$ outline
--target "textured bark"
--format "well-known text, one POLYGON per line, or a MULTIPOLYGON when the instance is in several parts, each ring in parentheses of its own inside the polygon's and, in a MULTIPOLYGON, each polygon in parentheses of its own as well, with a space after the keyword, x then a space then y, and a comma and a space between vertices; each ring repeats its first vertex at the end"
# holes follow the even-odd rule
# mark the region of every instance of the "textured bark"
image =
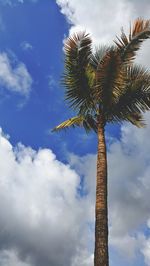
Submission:
POLYGON ((97 174, 96 195, 96 201, 95 214, 96 218, 95 223, 95 247, 94 262, 94 266, 108 266, 109 264, 108 251, 108 218, 107 197, 107 164, 106 151, 106 147, 104 131, 104 125, 102 120, 100 117, 99 121, 98 130, 98 145, 97 166, 97 174))

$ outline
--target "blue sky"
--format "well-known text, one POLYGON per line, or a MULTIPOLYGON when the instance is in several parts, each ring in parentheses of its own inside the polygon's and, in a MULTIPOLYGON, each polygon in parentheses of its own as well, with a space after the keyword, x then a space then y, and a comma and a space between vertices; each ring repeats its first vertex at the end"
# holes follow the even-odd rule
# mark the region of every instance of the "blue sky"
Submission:
MULTIPOLYGON (((23 62, 26 66, 29 73, 32 79, 31 89, 28 97, 24 97, 21 93, 16 93, 12 95, 12 91, 5 90, 1 100, 1 125, 4 131, 8 133, 11 137, 13 145, 20 141, 26 145, 30 145, 35 148, 44 147, 50 147, 59 153, 58 144, 61 140, 65 142, 69 150, 73 151, 77 149, 79 154, 83 154, 87 152, 96 152, 96 145, 90 144, 91 140, 80 149, 80 142, 76 139, 75 143, 69 140, 76 137, 77 132, 72 131, 65 136, 64 134, 58 137, 47 134, 56 124, 72 115, 71 111, 67 109, 67 105, 63 100, 63 89, 61 85, 61 78, 63 71, 63 40, 68 34, 70 25, 67 22, 65 16, 62 15, 58 6, 55 1, 44 0, 36 3, 27 1, 23 4, 12 1, 11 5, 5 4, 1 4, 1 13, 2 20, 1 41, 0 45, 1 51, 7 53, 12 64, 15 56, 17 65, 17 60, 23 62)), ((82 136, 82 129, 80 133, 82 136)))
POLYGON ((6 133, 7 131, 12 137, 12 141, 14 144, 21 140, 26 145, 31 145, 36 148, 45 146, 49 146, 50 141, 50 137, 48 134, 49 129, 54 126, 59 117, 63 119, 64 105, 63 100, 63 91, 60 87, 60 78, 63 68, 63 63, 62 42, 65 34, 67 34, 69 28, 63 15, 61 15, 55 1, 45 1, 34 3, 27 2, 23 4, 17 3, 17 1, 12 1, 13 6, 5 5, 1 4, 1 11, 4 29, 1 32, 1 51, 9 54, 12 61, 14 57, 25 64, 32 78, 32 87, 27 98, 18 93, 12 95, 12 91, 5 91, 8 97, 4 94, 0 108, 1 108, 1 125, 6 133), (26 48, 22 44, 29 44, 30 46, 26 48))
MULTIPOLYGON (((128 31, 129 22, 140 16, 150 18, 150 5, 149 0, 140 1, 136 0, 116 0, 115 6, 113 1, 85 0, 0 0, 0 145, 0 266, 36 266, 40 265, 63 266, 93 266, 95 185, 97 141, 95 134, 87 135, 80 129, 72 130, 58 134, 51 133, 51 128, 73 115, 64 101, 64 92, 61 82, 64 62, 63 47, 65 39, 73 32, 86 29, 92 36, 94 45, 101 44, 110 44, 120 32, 121 25, 128 31)), ((106 130, 106 135, 108 148, 109 180, 109 207, 110 241, 110 266, 123 266, 127 264, 131 266, 150 266, 150 212, 149 201, 150 185, 149 176, 150 168, 149 143, 150 121, 149 114, 145 114, 147 128, 139 130, 130 125, 115 126, 109 125, 106 130)), ((149 41, 147 41, 137 58, 137 62, 150 68, 149 59, 149 41)))

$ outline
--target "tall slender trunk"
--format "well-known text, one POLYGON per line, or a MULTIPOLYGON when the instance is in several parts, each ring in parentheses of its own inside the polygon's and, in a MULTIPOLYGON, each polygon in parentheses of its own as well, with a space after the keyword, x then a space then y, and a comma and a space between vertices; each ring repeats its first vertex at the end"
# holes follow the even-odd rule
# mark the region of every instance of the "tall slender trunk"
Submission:
POLYGON ((96 218, 95 223, 95 247, 94 262, 94 266, 108 266, 109 264, 108 251, 108 218, 107 197, 107 162, 106 147, 104 131, 104 124, 101 118, 99 119, 98 128, 98 144, 97 165, 97 174, 96 195, 96 201, 95 214, 96 218))

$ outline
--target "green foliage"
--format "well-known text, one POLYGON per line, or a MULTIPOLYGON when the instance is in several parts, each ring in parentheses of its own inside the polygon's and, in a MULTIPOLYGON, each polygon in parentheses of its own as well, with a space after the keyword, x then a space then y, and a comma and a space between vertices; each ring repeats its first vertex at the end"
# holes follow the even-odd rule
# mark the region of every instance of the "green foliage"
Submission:
POLYGON ((115 45, 110 47, 105 46, 96 48, 94 52, 92 50, 92 41, 89 35, 84 32, 82 33, 75 34, 66 41, 65 48, 65 70, 63 78, 63 84, 65 88, 65 98, 71 108, 75 109, 77 116, 66 121, 61 124, 54 129, 56 131, 70 127, 80 126, 84 127, 87 132, 91 130, 97 131, 98 121, 98 117, 102 117, 104 125, 110 122, 112 123, 117 122, 128 121, 138 127, 143 127, 144 123, 142 113, 150 109, 150 75, 147 70, 139 66, 133 64, 136 54, 144 40, 150 38, 150 20, 143 20, 139 18, 134 23, 133 28, 130 27, 129 36, 126 36, 123 30, 120 38, 115 41, 115 45))
POLYGON ((142 118, 142 114, 141 113, 146 111, 149 110, 150 106, 150 76, 147 71, 142 68, 138 66, 131 66, 126 68, 126 85, 124 89, 117 102, 111 106, 106 115, 107 115, 107 120, 111 121, 116 120, 120 121, 124 120, 128 120, 131 122, 129 118, 132 114, 136 114, 142 118))
POLYGON ((74 35, 68 39, 65 45, 65 71, 63 81, 63 83, 65 87, 65 97, 71 107, 75 108, 73 109, 81 108, 85 110, 90 106, 91 106, 91 95, 89 82, 88 67, 91 55, 91 44, 92 42, 88 34, 84 33, 80 33, 74 35))

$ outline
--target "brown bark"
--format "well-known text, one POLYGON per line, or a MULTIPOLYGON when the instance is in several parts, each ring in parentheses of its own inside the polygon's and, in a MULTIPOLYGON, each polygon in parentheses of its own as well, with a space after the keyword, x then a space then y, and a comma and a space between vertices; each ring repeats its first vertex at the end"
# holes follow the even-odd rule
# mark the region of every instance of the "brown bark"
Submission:
POLYGON ((97 174, 96 195, 96 201, 95 214, 96 218, 95 223, 95 245, 94 262, 94 266, 108 266, 109 264, 108 251, 108 218, 107 197, 107 166, 106 147, 104 131, 104 124, 102 120, 102 117, 99 118, 98 129, 98 144, 97 165, 97 174))

